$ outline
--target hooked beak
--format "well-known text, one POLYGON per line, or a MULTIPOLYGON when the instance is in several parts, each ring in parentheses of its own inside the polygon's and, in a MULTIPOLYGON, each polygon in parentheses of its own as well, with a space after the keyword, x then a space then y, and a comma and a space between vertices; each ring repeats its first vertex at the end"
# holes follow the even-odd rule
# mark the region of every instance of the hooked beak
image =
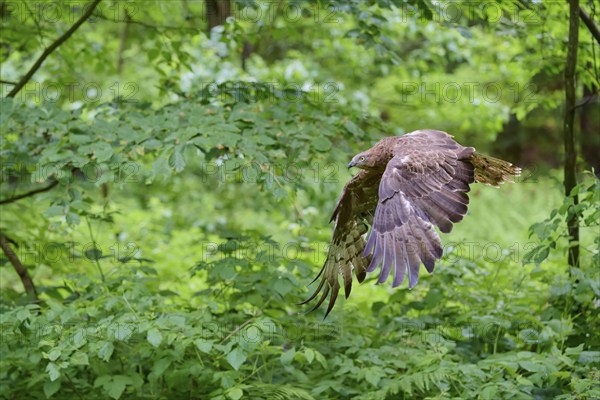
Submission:
POLYGON ((347 164, 348 169, 353 168, 351 167, 355 166, 354 162, 352 160, 351 162, 347 164))

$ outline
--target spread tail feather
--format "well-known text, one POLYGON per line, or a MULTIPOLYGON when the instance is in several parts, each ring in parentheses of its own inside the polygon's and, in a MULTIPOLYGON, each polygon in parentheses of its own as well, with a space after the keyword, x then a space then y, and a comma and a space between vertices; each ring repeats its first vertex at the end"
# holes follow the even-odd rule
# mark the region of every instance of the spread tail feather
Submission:
POLYGON ((521 168, 518 167, 506 161, 479 153, 475 153, 468 158, 468 161, 474 166, 475 174, 475 181, 481 183, 491 185, 496 187, 505 182, 514 182, 514 177, 521 175, 521 168))

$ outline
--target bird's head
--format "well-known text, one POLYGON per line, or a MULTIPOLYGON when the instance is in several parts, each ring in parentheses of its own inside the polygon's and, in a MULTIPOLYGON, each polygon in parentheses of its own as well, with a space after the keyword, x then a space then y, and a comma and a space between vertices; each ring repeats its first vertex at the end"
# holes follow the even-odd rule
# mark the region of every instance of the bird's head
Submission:
POLYGON ((347 164, 348 168, 355 167, 362 169, 373 169, 375 166, 374 160, 370 153, 367 151, 358 154, 354 156, 348 165, 347 164))

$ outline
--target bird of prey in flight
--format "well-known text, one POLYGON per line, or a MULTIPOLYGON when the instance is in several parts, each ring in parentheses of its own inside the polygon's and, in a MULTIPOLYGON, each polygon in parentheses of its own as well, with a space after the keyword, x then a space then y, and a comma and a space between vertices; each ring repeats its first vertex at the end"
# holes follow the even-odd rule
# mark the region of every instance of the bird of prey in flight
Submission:
POLYGON ((452 136, 443 131, 423 129, 400 136, 384 138, 368 150, 354 156, 347 166, 360 168, 359 172, 346 184, 337 202, 330 220, 335 222, 332 238, 325 263, 315 281, 320 278, 320 283, 312 295, 301 304, 317 301, 312 310, 316 309, 329 297, 326 317, 332 309, 340 289, 340 274, 346 298, 350 295, 352 284, 352 270, 359 283, 364 280, 367 272, 374 272, 381 263, 378 283, 384 283, 393 272, 392 286, 397 287, 408 277, 409 288, 417 284, 421 263, 431 273, 434 268, 435 261, 442 257, 442 244, 434 225, 443 233, 450 232, 454 223, 460 222, 467 212, 469 185, 476 182, 497 186, 519 175, 521 170, 511 163, 476 152, 473 147, 465 147, 456 142, 452 136))

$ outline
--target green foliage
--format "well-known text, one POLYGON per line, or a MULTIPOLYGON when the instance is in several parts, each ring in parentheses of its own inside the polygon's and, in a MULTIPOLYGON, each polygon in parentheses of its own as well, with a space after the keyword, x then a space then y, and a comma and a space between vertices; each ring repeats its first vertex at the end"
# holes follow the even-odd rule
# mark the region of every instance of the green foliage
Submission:
MULTIPOLYGON (((556 248, 556 242, 566 235, 566 226, 565 221, 573 215, 581 221, 580 227, 584 229, 597 230, 600 217, 600 210, 597 205, 600 203, 600 183, 597 179, 591 178, 592 183, 586 182, 579 183, 564 200, 562 205, 558 208, 553 209, 550 214, 550 217, 539 223, 532 225, 530 229, 530 236, 535 235, 541 243, 525 255, 523 262, 524 264, 533 263, 539 264, 547 258, 551 250, 556 248), (576 196, 580 197, 577 205, 574 200, 576 196)), ((592 265, 597 267, 600 266, 600 253, 598 250, 600 246, 600 236, 596 236, 594 244, 586 249, 592 256, 592 265)))
MULTIPOLYGON (((298 245, 306 251, 292 255, 280 250, 288 243, 265 236, 258 231, 244 231, 233 237, 230 228, 220 227, 192 249, 196 262, 187 273, 181 263, 163 261, 159 250, 153 263, 144 259, 124 263, 111 257, 100 259, 107 280, 84 273, 63 276, 59 286, 40 288, 46 294, 43 305, 19 305, 5 296, 2 314, 2 396, 69 398, 81 393, 93 397, 129 398, 134 397, 281 398, 313 398, 482 397, 550 398, 565 393, 575 393, 572 398, 594 398, 599 330, 592 309, 579 308, 580 317, 570 311, 579 305, 590 306, 587 294, 579 303, 573 300, 583 292, 574 285, 568 290, 561 289, 571 279, 565 274, 564 261, 543 261, 540 269, 525 270, 510 256, 495 261, 474 256, 462 259, 449 252, 432 276, 423 278, 414 291, 401 288, 391 291, 366 283, 327 321, 319 320, 322 313, 302 315, 295 303, 305 296, 303 286, 314 274, 319 262, 309 241, 298 245)), ((140 244, 142 254, 148 254, 152 245, 162 237, 161 204, 151 202, 150 210, 116 218, 114 224, 147 225, 153 233, 140 244)), ((184 257, 191 244, 176 238, 190 226, 175 219, 168 250, 177 258, 184 257)), ((74 262, 79 268, 93 271, 92 260, 74 262)))
MULTIPOLYGON (((563 92, 534 82, 537 77, 560 75, 565 51, 565 2, 490 2, 489 8, 475 7, 458 18, 449 18, 443 5, 425 0, 234 2, 235 15, 208 34, 205 2, 105 1, 85 23, 49 57, 18 96, 0 99, 1 209, 0 229, 35 282, 40 299, 32 303, 6 255, 0 256, 0 398, 155 398, 264 399, 529 398, 598 399, 600 328, 597 314, 599 291, 598 181, 589 176, 577 189, 581 203, 563 197, 553 179, 530 171, 528 180, 500 190, 473 186, 469 215, 445 238, 445 256, 414 290, 375 285, 371 276, 323 322, 323 310, 307 315, 297 303, 308 296, 305 286, 322 266, 332 228, 326 223, 337 196, 350 175, 345 166, 349 157, 381 137, 427 126, 451 131, 463 143, 489 149, 511 114, 530 125, 540 120, 550 136, 563 92), (574 213, 583 221, 581 267, 567 270, 564 219, 574 213), (470 98, 466 81, 501 88, 499 99, 490 102, 481 92, 470 98), (425 93, 435 83, 458 92, 425 93), (242 68, 240 55, 252 48, 242 68), (505 17, 498 19, 491 12, 500 9, 505 17)), ((82 8, 67 1, 10 2, 2 11, 2 80, 17 81, 39 53, 80 16, 82 8)), ((588 40, 581 40, 579 66, 581 83, 598 85, 597 73, 587 73, 597 54, 588 40)))

